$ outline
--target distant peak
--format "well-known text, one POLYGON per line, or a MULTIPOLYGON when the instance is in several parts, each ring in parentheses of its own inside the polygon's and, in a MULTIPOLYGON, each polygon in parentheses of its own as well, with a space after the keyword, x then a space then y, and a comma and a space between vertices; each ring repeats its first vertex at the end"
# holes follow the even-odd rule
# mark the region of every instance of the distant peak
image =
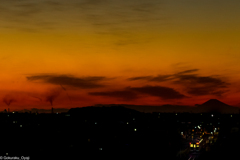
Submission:
POLYGON ((208 106, 212 106, 216 105, 221 106, 228 106, 228 105, 216 99, 211 99, 206 102, 201 105, 208 106))

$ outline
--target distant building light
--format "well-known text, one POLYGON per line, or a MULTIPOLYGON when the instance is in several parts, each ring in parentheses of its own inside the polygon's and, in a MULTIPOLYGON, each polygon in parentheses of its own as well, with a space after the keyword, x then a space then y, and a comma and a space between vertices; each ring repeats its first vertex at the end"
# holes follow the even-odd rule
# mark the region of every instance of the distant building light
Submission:
POLYGON ((97 124, 97 122, 94 123, 97 124))
POLYGON ((177 115, 177 114, 176 113, 176 115, 177 115))
POLYGON ((99 148, 99 150, 102 150, 102 148, 99 148))
POLYGON ((159 114, 160 116, 160 113, 159 114))
POLYGON ((132 119, 135 120, 135 118, 132 119))
POLYGON ((232 118, 232 115, 231 116, 232 118))
POLYGON ((213 117, 215 115, 212 114, 211 116, 213 117))
POLYGON ((213 132, 210 133, 213 134, 213 132))
POLYGON ((129 122, 125 123, 128 124, 129 124, 129 122))
POLYGON ((181 132, 181 135, 183 135, 183 132, 181 132))
POLYGON ((15 113, 13 112, 12 112, 13 114, 15 113))
POLYGON ((19 126, 22 127, 22 125, 19 126))
POLYGON ((15 123, 15 121, 12 122, 15 123))
POLYGON ((212 125, 212 123, 209 124, 212 125))
POLYGON ((9 115, 8 116, 9 118, 9 115))
POLYGON ((58 113, 59 112, 55 113, 58 114, 58 113))
POLYGON ((5 154, 8 155, 8 153, 5 154))
POLYGON ((136 127, 134 130, 135 131, 137 131, 136 127))

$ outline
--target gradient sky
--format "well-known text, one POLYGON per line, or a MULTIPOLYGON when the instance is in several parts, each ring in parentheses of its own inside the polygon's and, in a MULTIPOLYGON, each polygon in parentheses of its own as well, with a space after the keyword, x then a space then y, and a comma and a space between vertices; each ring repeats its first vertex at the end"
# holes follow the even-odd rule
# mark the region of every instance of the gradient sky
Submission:
POLYGON ((189 105, 200 104, 212 98, 218 99, 230 105, 240 106, 240 44, 240 0, 234 0, 144 0, 52 0, 0 0, 0 55, 1 81, 0 95, 1 99, 0 110, 6 109, 8 103, 12 109, 49 108, 52 101, 53 107, 64 108, 87 106, 97 104, 131 104, 154 105, 170 104, 189 105))

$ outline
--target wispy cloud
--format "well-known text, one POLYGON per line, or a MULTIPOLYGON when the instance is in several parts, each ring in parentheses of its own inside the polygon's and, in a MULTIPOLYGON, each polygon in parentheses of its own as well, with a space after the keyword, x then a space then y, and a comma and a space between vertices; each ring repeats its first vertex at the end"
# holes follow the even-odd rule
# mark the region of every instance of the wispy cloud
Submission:
POLYGON ((196 95, 213 95, 220 96, 229 90, 227 90, 229 83, 226 82, 219 78, 211 76, 207 76, 189 75, 179 75, 177 76, 178 80, 175 81, 176 84, 180 84, 184 86, 189 94, 196 95))
POLYGON ((99 96, 103 96, 116 98, 122 100, 128 101, 133 100, 138 98, 138 94, 135 92, 128 89, 124 89, 126 90, 115 91, 111 91, 95 92, 90 92, 89 95, 99 96))
POLYGON ((109 91, 99 92, 92 92, 88 93, 91 95, 100 96, 112 97, 124 100, 133 100, 142 97, 150 96, 154 96, 165 100, 174 99, 179 99, 186 98, 188 97, 184 95, 172 88, 159 86, 144 86, 142 87, 128 87, 122 90, 109 91))
POLYGON ((164 99, 180 99, 185 98, 187 97, 174 89, 169 87, 155 86, 144 86, 142 87, 135 87, 131 88, 131 90, 144 94, 151 95, 149 96, 154 96, 164 99))
POLYGON ((143 38, 139 38, 139 32, 148 29, 149 27, 165 25, 167 20, 168 20, 163 13, 163 0, 150 0, 146 1, 130 0, 126 1, 106 0, 70 0, 66 1, 62 0, 48 0, 44 1, 38 0, 10 1, 0 0, 0 13, 1 15, 0 20, 5 23, 0 23, 0 28, 16 29, 18 30, 30 32, 36 32, 48 30, 57 30, 67 28, 80 28, 89 32, 89 28, 91 28, 93 33, 97 36, 113 37, 111 39, 112 43, 118 46, 140 43, 144 43, 149 41, 153 38, 152 36, 143 38))
POLYGON ((145 81, 160 82, 169 81, 169 82, 183 86, 188 94, 193 95, 213 95, 220 96, 224 93, 228 91, 227 89, 229 85, 230 84, 226 82, 220 78, 215 76, 201 76, 195 72, 200 71, 197 69, 188 69, 190 70, 186 70, 172 74, 168 75, 148 76, 131 77, 127 80, 134 81, 138 80, 145 81))
POLYGON ((33 75, 35 76, 31 76, 27 77, 27 80, 32 81, 39 81, 44 83, 48 83, 58 85, 66 85, 80 88, 84 89, 95 88, 104 87, 105 85, 101 83, 108 78, 104 77, 84 77, 80 78, 72 76, 66 75, 33 75))

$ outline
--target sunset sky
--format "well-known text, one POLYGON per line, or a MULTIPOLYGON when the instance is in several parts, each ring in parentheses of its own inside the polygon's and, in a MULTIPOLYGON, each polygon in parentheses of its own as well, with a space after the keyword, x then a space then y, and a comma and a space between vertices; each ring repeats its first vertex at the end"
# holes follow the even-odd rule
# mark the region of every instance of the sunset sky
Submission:
POLYGON ((234 0, 135 0, 0 0, 0 83, 0 111, 6 108, 17 109, 44 108, 51 108, 51 104, 57 108, 66 108, 88 106, 98 104, 125 104, 148 105, 161 105, 165 104, 190 105, 200 104, 212 98, 220 100, 230 105, 240 106, 240 0, 234 0))

